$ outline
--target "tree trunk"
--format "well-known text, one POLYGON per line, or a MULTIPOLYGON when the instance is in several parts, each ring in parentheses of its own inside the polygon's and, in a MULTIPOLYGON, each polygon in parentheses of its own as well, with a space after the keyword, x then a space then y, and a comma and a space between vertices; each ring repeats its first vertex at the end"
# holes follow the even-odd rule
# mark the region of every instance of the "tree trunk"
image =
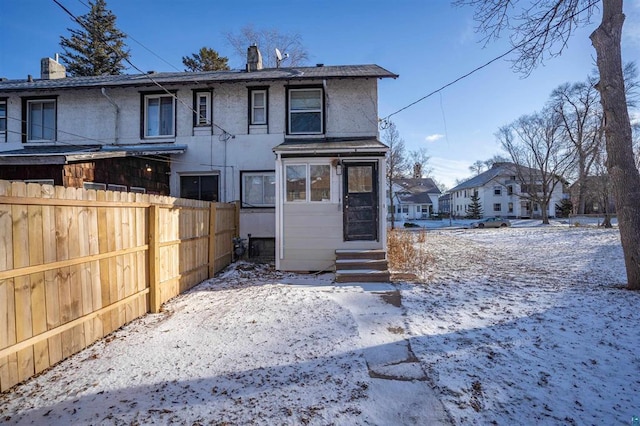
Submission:
POLYGON ((622 11, 623 0, 603 0, 603 16, 601 24, 592 34, 590 38, 596 51, 600 80, 596 87, 600 94, 605 117, 605 135, 608 160, 607 167, 611 180, 616 207, 629 289, 640 290, 640 175, 634 161, 631 127, 627 106, 622 69, 621 48, 621 35, 624 18, 622 11))

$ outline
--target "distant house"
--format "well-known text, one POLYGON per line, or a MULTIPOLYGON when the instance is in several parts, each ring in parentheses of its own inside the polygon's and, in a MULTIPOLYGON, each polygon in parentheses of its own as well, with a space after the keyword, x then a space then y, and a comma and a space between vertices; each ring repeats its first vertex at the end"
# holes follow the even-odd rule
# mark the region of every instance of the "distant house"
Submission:
POLYGON ((441 193, 434 181, 430 178, 407 178, 394 180, 393 189, 395 216, 395 220, 412 220, 427 219, 439 211, 439 207, 438 200, 441 193))
POLYGON ((571 200, 573 204, 573 209, 577 214, 579 207, 579 193, 581 184, 585 186, 584 193, 584 214, 615 214, 616 210, 612 191, 608 176, 587 176, 584 182, 576 182, 569 187, 569 191, 571 195, 571 200))
MULTIPOLYGON (((456 217, 465 217, 472 202, 471 198, 474 194, 478 195, 484 217, 496 216, 514 218, 538 218, 543 216, 539 205, 530 199, 530 194, 541 193, 541 185, 540 180, 534 179, 530 181, 524 182, 519 179, 515 163, 495 163, 492 168, 458 185, 450 190, 452 214, 456 217)), ((548 217, 555 217, 555 205, 567 196, 563 191, 563 186, 562 182, 556 185, 552 193, 548 208, 548 217)), ((539 173, 532 169, 527 169, 527 176, 535 176, 539 173)))
POLYGON ((240 236, 249 240, 250 252, 255 247, 274 258, 278 270, 329 270, 335 265, 336 249, 386 249, 385 164, 386 146, 378 140, 378 79, 399 77, 377 65, 361 65, 264 68, 256 45, 248 49, 246 70, 157 73, 87 77, 66 77, 65 68, 54 59, 46 58, 41 62, 41 77, 18 80, 0 79, 0 179, 32 181, 66 186, 154 193, 212 201, 240 203, 240 236))
POLYGON ((438 206, 439 208, 438 213, 443 216, 448 216, 451 212, 451 203, 452 195, 448 190, 445 194, 441 195, 438 199, 438 206))

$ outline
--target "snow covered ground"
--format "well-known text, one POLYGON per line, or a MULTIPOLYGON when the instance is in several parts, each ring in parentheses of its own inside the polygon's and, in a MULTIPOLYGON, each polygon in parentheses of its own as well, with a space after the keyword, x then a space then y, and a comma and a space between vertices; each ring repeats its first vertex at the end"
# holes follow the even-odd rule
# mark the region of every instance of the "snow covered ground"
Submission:
POLYGON ((631 416, 640 414, 640 294, 623 289, 625 278, 618 230, 556 223, 539 227, 535 221, 523 221, 506 230, 429 229, 423 248, 435 258, 422 282, 387 285, 333 285, 332 274, 310 275, 284 274, 242 263, 169 302, 161 314, 147 315, 41 375, 0 396, 0 424, 305 424, 324 425, 449 424, 630 424, 631 416))

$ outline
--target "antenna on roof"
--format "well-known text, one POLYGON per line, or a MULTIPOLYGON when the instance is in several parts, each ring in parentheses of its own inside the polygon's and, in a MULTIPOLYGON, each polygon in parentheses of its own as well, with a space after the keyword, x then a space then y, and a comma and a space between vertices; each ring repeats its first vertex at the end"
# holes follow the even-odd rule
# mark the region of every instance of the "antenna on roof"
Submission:
POLYGON ((289 54, 287 53, 284 54, 284 57, 283 55, 278 48, 275 48, 276 61, 276 65, 278 69, 279 68, 282 61, 285 59, 289 58, 289 54))

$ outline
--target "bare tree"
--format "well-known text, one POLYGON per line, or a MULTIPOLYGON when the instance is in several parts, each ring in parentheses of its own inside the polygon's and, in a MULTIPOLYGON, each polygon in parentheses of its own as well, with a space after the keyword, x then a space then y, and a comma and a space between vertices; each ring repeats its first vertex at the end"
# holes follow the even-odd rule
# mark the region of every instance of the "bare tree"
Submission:
POLYGON ((480 175, 483 172, 486 165, 484 161, 478 160, 477 159, 470 167, 469 165, 469 170, 476 176, 480 175))
POLYGON ((591 34, 590 38, 596 52, 599 81, 596 88, 600 93, 605 119, 604 129, 607 151, 607 168, 610 175, 617 213, 629 289, 640 290, 640 190, 640 175, 634 160, 631 126, 624 85, 621 45, 622 28, 625 18, 623 11, 623 0, 534 0, 521 3, 517 0, 455 0, 455 4, 476 6, 475 16, 479 23, 479 30, 487 35, 487 41, 500 36, 501 32, 506 29, 511 30, 511 40, 518 53, 514 68, 529 74, 535 66, 547 58, 561 54, 574 30, 590 21, 593 14, 599 8, 602 12, 602 19, 598 28, 591 34), (523 6, 518 10, 514 10, 518 4, 523 6))
POLYGON ((247 49, 250 45, 257 45, 260 50, 262 56, 263 64, 266 68, 274 68, 278 66, 278 63, 275 52, 276 47, 284 55, 286 55, 285 66, 303 66, 309 58, 308 53, 302 42, 302 38, 299 33, 289 34, 282 33, 275 29, 260 29, 256 28, 252 25, 248 25, 240 29, 239 33, 228 32, 225 34, 228 41, 240 59, 245 60, 247 49))
POLYGON ((495 154, 494 156, 489 159, 484 161, 484 164, 487 169, 491 169, 495 164, 502 163, 510 162, 510 159, 498 154, 495 154))
POLYGON ((561 136, 561 118, 551 110, 547 109, 541 112, 523 116, 511 124, 500 129, 497 135, 503 147, 510 155, 515 165, 516 176, 521 188, 521 196, 533 204, 539 204, 541 211, 543 224, 549 224, 549 207, 551 203, 553 192, 558 184, 562 184, 562 176, 571 164, 572 153, 561 136))
POLYGON ((388 188, 389 204, 389 210, 391 214, 391 219, 392 229, 394 229, 395 215, 393 184, 394 181, 403 177, 408 165, 408 161, 406 156, 404 140, 400 136, 400 134, 396 127, 395 123, 390 122, 383 135, 383 139, 389 148, 386 158, 386 175, 388 188))
POLYGON ((431 157, 429 156, 426 148, 422 147, 421 148, 411 151, 408 156, 407 162, 408 162, 407 166, 411 165, 412 169, 412 174, 414 178, 430 177, 434 170, 429 166, 429 164, 431 157))
POLYGON ((573 147, 575 158, 573 170, 577 189, 577 198, 574 203, 577 214, 585 214, 585 200, 587 189, 587 180, 596 157, 602 137, 603 125, 603 118, 599 95, 595 88, 597 80, 595 77, 589 77, 587 81, 573 84, 565 83, 554 90, 551 95, 550 104, 556 114, 560 117, 562 134, 573 147))

